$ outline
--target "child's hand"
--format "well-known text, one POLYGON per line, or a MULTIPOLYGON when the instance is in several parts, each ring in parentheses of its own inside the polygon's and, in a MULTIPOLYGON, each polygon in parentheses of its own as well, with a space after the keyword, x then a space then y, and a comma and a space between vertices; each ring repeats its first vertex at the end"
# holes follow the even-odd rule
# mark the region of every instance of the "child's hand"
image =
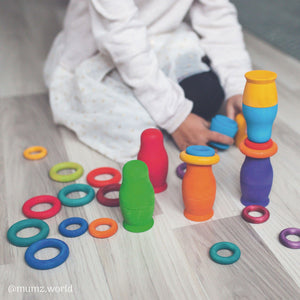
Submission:
POLYGON ((177 129, 173 132, 172 136, 175 142, 181 151, 185 150, 187 146, 194 145, 206 145, 210 142, 215 142, 232 145, 234 141, 233 139, 225 135, 209 130, 210 124, 209 122, 195 114, 191 113, 177 129))
POLYGON ((240 94, 230 97, 227 101, 226 106, 226 113, 228 117, 234 120, 237 114, 242 112, 242 95, 240 94))

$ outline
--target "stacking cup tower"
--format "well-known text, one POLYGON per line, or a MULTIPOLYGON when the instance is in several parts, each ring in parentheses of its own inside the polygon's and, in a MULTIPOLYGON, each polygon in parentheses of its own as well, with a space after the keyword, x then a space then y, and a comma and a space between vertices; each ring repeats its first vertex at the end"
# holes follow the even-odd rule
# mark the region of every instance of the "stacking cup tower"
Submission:
POLYGON ((278 108, 278 100, 275 80, 277 76, 274 72, 263 70, 256 70, 245 73, 246 83, 243 96, 243 112, 247 125, 247 137, 239 146, 241 152, 247 156, 241 168, 240 176, 241 194, 242 192, 241 201, 244 206, 255 205, 267 206, 269 203, 269 194, 271 190, 273 179, 273 171, 270 159, 277 151, 277 144, 271 139, 273 122, 274 122, 278 108))

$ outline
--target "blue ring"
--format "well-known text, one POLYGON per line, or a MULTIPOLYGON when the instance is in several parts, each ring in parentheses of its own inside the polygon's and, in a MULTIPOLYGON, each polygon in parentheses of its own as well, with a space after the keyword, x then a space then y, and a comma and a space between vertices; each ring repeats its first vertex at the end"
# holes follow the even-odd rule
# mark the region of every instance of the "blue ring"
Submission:
POLYGON ((217 263, 225 265, 232 264, 238 260, 240 258, 241 254, 239 247, 232 243, 228 242, 220 242, 215 244, 211 247, 209 252, 211 259, 217 263), (228 250, 232 251, 232 255, 227 257, 221 256, 216 253, 220 250, 228 250))
POLYGON ((90 202, 94 199, 95 195, 95 193, 94 189, 90 186, 86 184, 73 184, 66 186, 58 192, 58 197, 63 205, 71 207, 76 207, 84 205, 90 202), (78 191, 84 192, 87 194, 86 196, 79 198, 72 199, 67 197, 68 194, 74 192, 80 192, 78 191))
POLYGON ((217 148, 221 150, 225 150, 229 148, 230 145, 223 144, 214 142, 210 142, 209 145, 213 147, 217 148))
POLYGON ((88 223, 85 219, 78 217, 73 217, 66 219, 60 223, 59 228, 58 228, 60 233, 64 236, 67 237, 75 237, 79 236, 83 234, 87 231, 88 227, 88 223), (72 224, 77 224, 81 226, 77 229, 73 230, 69 230, 66 228, 70 225, 74 225, 72 224))
POLYGON ((192 145, 186 148, 186 153, 190 155, 197 156, 206 157, 210 157, 214 156, 215 152, 216 151, 212 148, 208 146, 200 145, 192 145))
POLYGON ((28 265, 33 268, 41 270, 45 270, 54 268, 62 264, 68 258, 69 254, 69 249, 68 245, 64 242, 58 239, 51 238, 49 239, 44 239, 36 242, 29 246, 25 253, 25 260, 28 265), (57 248, 60 252, 56 257, 46 260, 41 260, 34 257, 35 253, 40 250, 48 247, 57 248))

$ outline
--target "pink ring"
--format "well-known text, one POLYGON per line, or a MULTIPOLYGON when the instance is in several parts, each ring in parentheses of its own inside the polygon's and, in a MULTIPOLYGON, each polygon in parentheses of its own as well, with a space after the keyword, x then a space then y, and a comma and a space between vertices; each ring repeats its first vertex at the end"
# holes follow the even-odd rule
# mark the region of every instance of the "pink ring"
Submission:
POLYGON ((113 184, 107 185, 102 188, 100 188, 96 194, 96 197, 99 203, 106 206, 113 207, 119 206, 119 198, 109 198, 105 197, 105 194, 109 192, 115 191, 119 191, 121 186, 121 185, 117 183, 118 184, 113 184))
POLYGON ((245 221, 256 224, 262 223, 268 220, 270 215, 269 211, 264 207, 259 205, 250 205, 246 207, 245 207, 242 212, 242 216, 245 221), (262 213, 262 216, 256 217, 249 215, 250 214, 248 213, 253 211, 262 213))
POLYGON ((119 183, 119 182, 121 179, 121 175, 120 171, 114 168, 106 167, 101 167, 103 168, 99 168, 95 169, 88 173, 87 178, 87 180, 88 184, 94 187, 103 187, 110 184, 119 183), (104 174, 108 174, 113 176, 114 177, 108 180, 96 180, 95 177, 99 175, 103 175, 104 174))
POLYGON ((59 199, 53 196, 49 195, 41 195, 32 198, 26 201, 23 205, 22 210, 24 215, 29 218, 42 219, 47 219, 52 217, 55 215, 60 211, 61 207, 61 203, 59 199), (48 203, 53 205, 50 209, 43 211, 32 211, 32 207, 36 205, 42 203, 48 203))

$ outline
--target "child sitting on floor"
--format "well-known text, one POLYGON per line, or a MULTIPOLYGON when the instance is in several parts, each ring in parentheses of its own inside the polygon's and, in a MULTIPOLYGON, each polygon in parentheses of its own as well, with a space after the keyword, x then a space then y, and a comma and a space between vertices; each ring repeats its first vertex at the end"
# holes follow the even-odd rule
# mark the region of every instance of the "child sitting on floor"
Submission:
POLYGON ((167 131, 181 150, 192 144, 204 145, 211 141, 232 145, 233 140, 226 136, 209 130, 209 121, 217 112, 225 99, 227 114, 231 119, 241 111, 244 83, 244 74, 251 69, 250 59, 245 47, 235 7, 227 0, 122 0, 118 1, 104 0, 71 0, 66 13, 63 29, 54 41, 45 66, 45 80, 49 90, 50 102, 55 122, 66 126, 75 131, 80 140, 113 160, 125 162, 136 157, 140 143, 140 136, 143 130, 150 127, 158 127, 167 131))

